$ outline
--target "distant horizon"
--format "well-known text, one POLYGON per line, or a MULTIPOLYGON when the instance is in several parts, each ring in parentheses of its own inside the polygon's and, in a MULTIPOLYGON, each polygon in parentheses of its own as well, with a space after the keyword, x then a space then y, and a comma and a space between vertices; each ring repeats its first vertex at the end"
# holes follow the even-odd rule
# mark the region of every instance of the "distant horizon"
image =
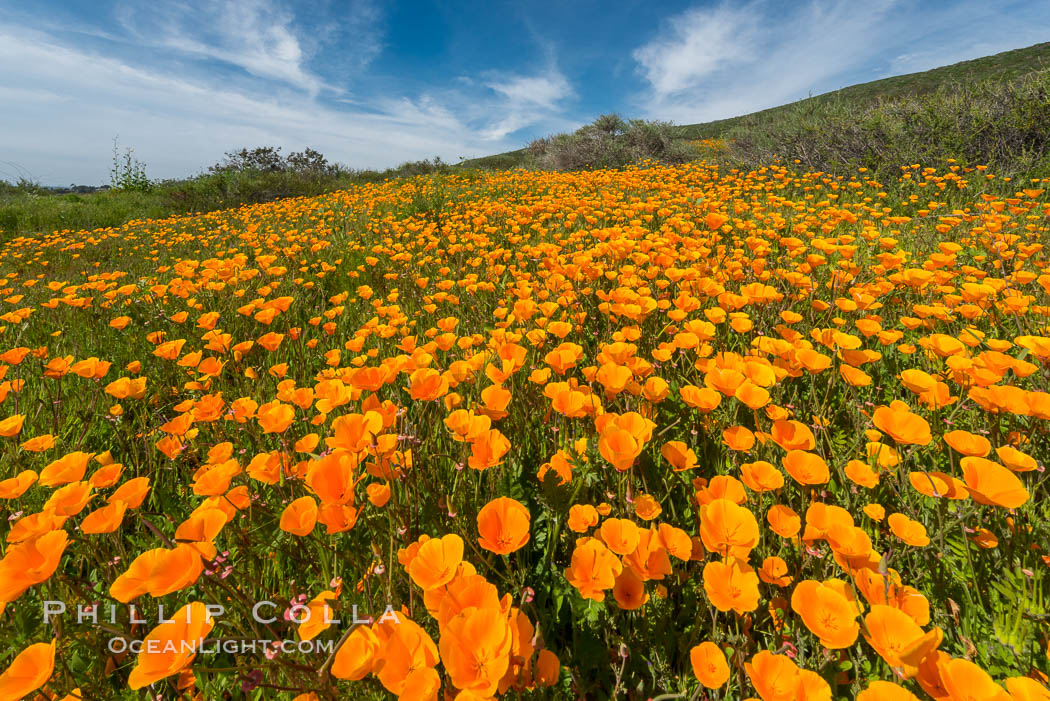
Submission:
POLYGON ((593 0, 556 4, 401 2, 289 3, 278 0, 233 0, 225 3, 41 2, 28 9, 0 0, 0 59, 9 68, 0 79, 5 112, 0 121, 0 179, 12 182, 24 177, 48 187, 108 185, 114 136, 146 165, 148 177, 160 180, 190 178, 220 160, 227 150, 272 145, 292 152, 309 146, 349 168, 381 170, 405 162, 438 156, 451 163, 519 148, 535 137, 576 128, 605 113, 690 124, 734 117, 872 80, 917 72, 1045 42, 1050 7, 1012 1, 999 3, 878 0, 861 6, 841 0, 809 0, 788 6, 770 1, 645 3, 635 0, 608 6, 593 0))

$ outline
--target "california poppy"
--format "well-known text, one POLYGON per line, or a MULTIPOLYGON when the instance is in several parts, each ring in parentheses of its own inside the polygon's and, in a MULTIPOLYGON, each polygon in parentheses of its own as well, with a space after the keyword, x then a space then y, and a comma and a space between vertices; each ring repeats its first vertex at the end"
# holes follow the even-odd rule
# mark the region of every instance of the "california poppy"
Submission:
POLYGON ((758 523, 753 514, 746 508, 738 505, 727 499, 718 499, 700 508, 700 535, 706 548, 723 556, 746 559, 753 548, 757 545, 759 537, 758 523))
POLYGON ((409 568, 409 573, 413 581, 425 591, 444 585, 453 578, 457 566, 462 559, 464 544, 461 538, 454 534, 449 534, 442 537, 429 540, 420 547, 409 568))
POLYGON ((44 685, 52 677, 57 642, 53 640, 49 643, 38 643, 30 645, 18 653, 0 676, 0 699, 13 701, 27 696, 44 685))
POLYGON ((617 576, 622 572, 623 566, 619 559, 600 541, 594 538, 586 538, 579 541, 573 552, 570 565, 565 571, 566 580, 579 591, 581 596, 598 601, 604 601, 604 591, 613 588, 617 576))
POLYGON ((304 496, 289 503, 282 513, 280 521, 280 529, 296 536, 305 536, 312 532, 317 521, 318 509, 316 501, 312 497, 304 496))
POLYGON ((730 670, 724 652, 714 642, 706 641, 693 647, 690 651, 690 661, 694 674, 705 688, 714 689, 722 687, 729 680, 730 670))
POLYGON ((758 588, 759 578, 745 560, 731 556, 726 562, 710 562, 704 567, 703 574, 704 589, 711 604, 720 611, 734 610, 740 615, 757 609, 760 596, 758 588))
POLYGON ((143 639, 142 649, 128 678, 128 684, 131 689, 136 690, 178 673, 191 664, 204 639, 214 626, 214 622, 205 605, 200 602, 192 602, 175 612, 168 622, 159 624, 143 639))
POLYGON ((528 542, 530 536, 529 531, 531 517, 528 509, 521 503, 508 497, 498 497, 482 507, 477 516, 477 523, 479 535, 479 545, 489 551, 502 555, 508 554, 520 549, 528 542))
POLYGON ((856 641, 860 628, 856 620, 859 611, 855 603, 851 602, 834 588, 813 580, 804 580, 796 585, 792 593, 791 602, 792 610, 799 614, 807 628, 816 635, 824 647, 830 649, 840 649, 849 647, 856 641))
POLYGON ((1029 493, 1019 478, 1011 471, 995 462, 980 457, 965 457, 961 462, 966 487, 973 499, 979 503, 1013 509, 1018 508, 1028 501, 1029 493))

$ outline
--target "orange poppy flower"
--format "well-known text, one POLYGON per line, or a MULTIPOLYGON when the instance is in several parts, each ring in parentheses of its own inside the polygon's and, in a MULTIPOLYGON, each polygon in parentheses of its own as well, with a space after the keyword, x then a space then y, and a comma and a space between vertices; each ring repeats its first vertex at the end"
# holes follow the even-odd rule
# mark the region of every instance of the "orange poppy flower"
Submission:
POLYGON ((8 500, 17 498, 21 496, 36 482, 38 476, 36 472, 32 470, 24 470, 17 475, 0 482, 0 499, 8 500))
POLYGON ((53 675, 56 646, 56 640, 49 643, 38 643, 30 645, 17 654, 4 672, 0 676, 0 699, 15 701, 27 696, 44 685, 53 675))
POLYGON ((821 456, 800 450, 789 450, 782 460, 782 464, 789 475, 802 485, 815 485, 826 484, 830 479, 830 474, 828 466, 821 456))
POLYGON ((734 610, 740 615, 757 609, 760 596, 758 587, 759 579, 753 568, 740 558, 730 557, 724 562, 710 562, 704 567, 703 574, 704 589, 711 604, 720 611, 734 610))
POLYGON ((651 495, 647 494, 643 494, 636 497, 634 505, 634 512, 640 518, 646 521, 652 521, 661 514, 663 510, 658 501, 651 495))
POLYGON ((751 463, 745 463, 740 466, 742 482, 753 491, 758 493, 780 489, 784 484, 783 474, 773 465, 765 461, 758 461, 751 463))
POLYGON ((134 560, 126 573, 117 578, 110 587, 110 593, 115 598, 125 603, 146 592, 155 598, 183 589, 196 582, 203 570, 200 551, 191 544, 180 543, 169 549, 160 548, 148 551, 134 560))
POLYGON ((942 472, 935 471, 931 472, 914 471, 909 474, 909 481, 913 488, 925 496, 939 498, 945 498, 959 500, 966 499, 970 496, 968 490, 963 482, 952 476, 942 472))
POLYGON ((816 441, 811 429, 803 423, 793 420, 778 420, 773 423, 770 434, 775 443, 785 450, 801 450, 806 451, 811 450, 816 446, 816 441))
POLYGON ((148 477, 139 477, 127 481, 111 494, 107 499, 108 502, 122 501, 126 504, 128 508, 135 509, 140 507, 148 494, 150 490, 150 481, 148 477))
POLYGON ((508 497, 498 497, 482 507, 477 516, 477 523, 479 535, 479 545, 485 549, 500 555, 504 555, 517 551, 529 541, 531 516, 529 510, 521 503, 508 497))
POLYGON ((596 509, 592 505, 584 504, 582 505, 578 504, 570 507, 567 524, 571 530, 578 533, 582 533, 597 524, 599 520, 599 515, 596 509))
POLYGON ((777 556, 772 556, 764 559, 761 567, 758 572, 760 578, 763 582, 777 586, 782 588, 790 585, 794 578, 788 574, 788 568, 786 562, 781 558, 777 556))
POLYGON ((765 701, 794 701, 798 698, 807 698, 797 696, 801 680, 798 666, 786 656, 777 654, 767 651, 761 651, 744 664, 745 671, 758 694, 765 701))
POLYGON ((879 473, 872 469, 868 463, 857 460, 850 460, 844 469, 845 476, 859 486, 869 488, 873 488, 878 485, 880 477, 879 473))
POLYGON ((599 530, 601 539, 610 550, 619 555, 628 555, 636 549, 640 540, 640 529, 635 523, 627 519, 611 518, 605 520, 599 530))
POLYGON ((360 514, 360 509, 348 505, 336 503, 326 503, 319 508, 317 520, 326 527, 326 534, 334 534, 349 531, 354 527, 360 514))
POLYGON ((388 484, 372 483, 367 486, 366 490, 370 503, 377 508, 382 508, 388 503, 392 495, 392 490, 388 484))
POLYGON ((1010 470, 995 462, 980 457, 965 457, 961 461, 965 483, 971 497, 979 503, 1013 509, 1020 507, 1028 501, 1029 494, 1022 481, 1010 470))
POLYGON ((722 439, 726 446, 735 451, 748 452, 753 448, 756 439, 754 433, 749 429, 743 426, 731 426, 722 432, 722 439))
POLYGON ((301 621, 297 628, 297 635, 302 641, 312 640, 330 627, 336 618, 331 607, 328 602, 336 599, 339 593, 329 590, 321 592, 307 603, 305 610, 298 612, 296 617, 301 621))
POLYGON ((0 563, 0 606, 14 601, 33 585, 46 581, 53 574, 68 543, 68 536, 64 530, 53 530, 10 546, 0 563))
POLYGON ((953 659, 944 663, 940 669, 940 678, 952 701, 958 700, 1005 701, 1011 701, 1013 697, 994 681, 990 675, 973 662, 963 659, 953 659))
POLYGON ((449 392, 449 384, 444 375, 431 368, 421 368, 414 371, 410 376, 410 394, 412 399, 420 401, 431 401, 439 398, 449 392))
POLYGON ((20 434, 26 416, 17 414, 0 421, 0 437, 12 437, 20 434))
POLYGON ((939 641, 935 634, 928 638, 914 619, 902 610, 882 604, 874 604, 864 619, 865 625, 863 633, 866 640, 886 662, 904 679, 914 677, 918 672, 918 665, 925 653, 937 647, 939 641))
MULTIPOLYGON (((345 505, 354 503, 354 489, 356 484, 355 473, 360 463, 356 455, 343 450, 338 450, 324 456, 319 460, 310 462, 306 474, 305 482, 323 504, 345 505)), ((278 455, 278 468, 280 464, 278 455)))
POLYGON ((902 687, 892 682, 886 681, 873 681, 867 687, 856 696, 856 701, 919 701, 918 697, 902 687))
POLYGON ((774 532, 782 538, 793 538, 799 534, 802 524, 800 516, 790 508, 784 505, 774 505, 767 512, 767 521, 774 532))
POLYGON ((66 455, 52 462, 41 471, 39 481, 41 485, 53 487, 82 480, 86 471, 87 466, 93 456, 92 454, 77 451, 66 455))
POLYGON ((830 649, 839 649, 850 647, 857 639, 860 628, 856 619, 859 614, 858 606, 850 601, 835 588, 814 580, 805 580, 796 585, 791 598, 791 609, 799 614, 807 628, 818 637, 824 647, 830 649))
POLYGON ((452 433, 454 440, 470 442, 484 435, 491 427, 491 420, 488 416, 476 415, 465 409, 454 410, 443 422, 452 433))
POLYGON ((698 410, 704 413, 709 413, 719 406, 722 396, 718 391, 707 387, 699 388, 692 385, 688 385, 680 388, 680 393, 684 402, 689 406, 698 410))
POLYGON ((1009 445, 1005 445, 996 449, 996 453, 1004 465, 1015 472, 1028 472, 1038 469, 1038 464, 1036 459, 1009 445))
POLYGON ((1034 679, 1030 677, 1012 677, 1005 680, 1005 684, 1008 692, 1014 701, 1046 701, 1050 696, 1050 690, 1045 682, 1034 679))
POLYGON ((264 433, 283 433, 291 424, 295 417, 295 412, 292 407, 276 399, 259 406, 256 417, 264 433))
POLYGON ((408 569, 411 580, 425 591, 445 585, 453 578, 457 567, 462 560, 464 544, 461 538, 454 534, 449 534, 439 538, 430 539, 419 548, 408 569))
POLYGON ((619 559, 600 541, 594 538, 585 538, 578 541, 572 555, 570 565, 565 571, 566 580, 579 591, 582 597, 599 601, 604 601, 604 590, 612 589, 623 568, 619 559))
POLYGON ((356 681, 362 679, 372 672, 377 655, 380 642, 376 635, 370 627, 362 626, 357 626, 338 649, 335 654, 330 670, 333 676, 340 679, 356 681))
POLYGON ((752 512, 728 499, 717 499, 708 504, 700 507, 700 536, 706 549, 724 556, 746 559, 758 542, 760 533, 757 521, 752 512))
POLYGON ((509 439, 497 429, 490 429, 471 443, 471 454, 468 458, 468 465, 471 469, 482 471, 500 465, 504 457, 510 449, 511 445, 509 439))
POLYGON ((561 663, 557 656, 549 650, 544 649, 539 651, 533 672, 534 680, 538 685, 546 687, 552 687, 558 682, 559 678, 561 663))
POLYGON ((231 459, 217 464, 206 465, 196 472, 192 487, 193 493, 202 496, 215 496, 224 494, 229 488, 231 480, 243 471, 236 459, 231 459))
POLYGON ((920 416, 911 412, 907 404, 896 400, 888 406, 883 406, 876 409, 872 417, 873 422, 877 428, 890 436, 897 444, 912 444, 924 446, 930 443, 932 439, 929 423, 920 416))
POLYGON ((312 497, 304 496, 289 503, 282 513, 279 526, 281 530, 300 537, 308 535, 312 532, 316 524, 318 513, 318 505, 312 497))
POLYGON ((393 622, 373 627, 380 639, 380 651, 375 663, 375 674, 386 689, 402 698, 415 699, 432 699, 436 697, 441 679, 433 668, 439 660, 438 648, 425 630, 402 613, 398 615, 398 624, 393 622), (391 632, 385 633, 384 628, 389 628, 391 632))
POLYGON ((173 614, 169 622, 158 625, 142 640, 142 649, 129 676, 128 682, 130 689, 137 690, 180 672, 192 664, 198 648, 215 624, 205 605, 200 602, 192 602, 173 614))
POLYGON ((661 446, 661 454, 672 466, 673 471, 678 472, 693 469, 697 464, 697 457, 694 451, 683 442, 679 441, 670 441, 661 446))
POLYGON ((926 528, 920 523, 909 518, 905 514, 895 513, 889 516, 887 522, 895 536, 907 544, 916 547, 922 547, 929 544, 930 540, 926 533, 926 528))
POLYGON ((643 445, 632 433, 616 425, 611 425, 602 432, 599 438, 599 452, 617 471, 624 471, 630 468, 641 453, 643 445))
POLYGON ((626 610, 636 610, 648 603, 649 597, 645 590, 644 580, 629 566, 623 570, 617 577, 613 589, 613 594, 619 608, 626 610))
POLYGON ((125 502, 117 500, 88 514, 81 523, 80 528, 82 532, 88 534, 109 533, 117 530, 121 525, 125 512, 128 507, 125 502))
POLYGON ((690 661, 694 674, 703 686, 709 689, 714 689, 722 687, 729 680, 730 670, 724 652, 714 642, 706 641, 693 647, 690 651, 690 661))
POLYGON ((973 456, 984 457, 988 455, 991 450, 991 445, 989 441, 982 436, 961 430, 954 430, 944 434, 943 438, 948 445, 957 452, 965 456, 973 456))
POLYGON ((28 439, 19 445, 28 452, 45 452, 51 449, 55 444, 55 438, 50 434, 45 434, 28 439))

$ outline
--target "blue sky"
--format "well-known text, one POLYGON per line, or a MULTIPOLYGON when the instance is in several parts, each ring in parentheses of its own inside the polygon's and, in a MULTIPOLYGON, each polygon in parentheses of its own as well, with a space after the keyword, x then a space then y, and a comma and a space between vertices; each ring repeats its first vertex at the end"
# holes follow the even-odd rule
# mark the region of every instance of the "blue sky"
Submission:
POLYGON ((45 184, 106 183, 114 136, 133 148, 153 178, 188 177, 220 159, 225 151, 245 146, 280 145, 287 151, 312 146, 336 161, 356 167, 382 167, 435 155, 451 161, 518 148, 537 136, 574 128, 605 112, 691 124, 746 113, 859 82, 921 70, 1050 40, 1050 3, 997 0, 813 0, 732 2, 635 0, 491 1, 253 0, 72 0, 0 1, 0 178, 30 177, 45 184))

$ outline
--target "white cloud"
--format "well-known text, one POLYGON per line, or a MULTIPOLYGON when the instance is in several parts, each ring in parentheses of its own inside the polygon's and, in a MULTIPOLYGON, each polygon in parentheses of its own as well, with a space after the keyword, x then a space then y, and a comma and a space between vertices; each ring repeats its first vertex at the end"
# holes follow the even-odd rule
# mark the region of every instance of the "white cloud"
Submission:
POLYGON ((811 93, 842 87, 834 79, 863 67, 881 53, 898 29, 905 15, 894 12, 896 0, 873 0, 862 5, 844 0, 811 0, 796 4, 773 3, 767 0, 739 7, 723 6, 714 10, 690 11, 670 21, 665 30, 669 36, 656 38, 635 51, 634 57, 650 88, 638 100, 639 106, 649 115, 685 123, 712 120, 744 114, 805 97, 811 93))
POLYGON ((506 96, 512 102, 516 104, 527 104, 536 105, 550 109, 555 107, 557 102, 571 95, 572 91, 566 78, 555 70, 545 75, 533 76, 513 76, 500 81, 489 82, 487 86, 496 92, 506 96))
POLYGON ((727 6, 689 10, 666 24, 662 31, 666 34, 637 49, 632 56, 639 63, 656 96, 661 99, 692 88, 701 80, 735 65, 746 63, 753 59, 753 45, 756 39, 758 14, 755 4, 732 9, 727 6))
POLYGON ((540 121, 546 116, 560 111, 560 104, 575 94, 568 80, 558 71, 552 68, 543 74, 531 76, 515 75, 494 77, 484 84, 492 91, 503 98, 500 102, 490 104, 500 117, 481 131, 483 138, 490 140, 500 140, 512 133, 540 121))
MULTIPOLYGON (((173 50, 193 58, 215 60, 237 67, 258 78, 280 81, 314 95, 329 86, 309 68, 309 60, 322 41, 331 38, 334 25, 307 29, 296 24, 294 15, 272 0, 194 0, 189 2, 177 2, 121 6, 117 14, 122 27, 143 46, 173 50)), ((340 20, 355 37, 355 54, 362 66, 377 53, 381 45, 376 25, 379 15, 374 6, 362 0, 348 4, 340 20)))
POLYGON ((436 92, 412 98, 382 97, 365 104, 344 102, 345 110, 298 91, 258 93, 210 83, 67 46, 52 36, 20 27, 0 25, 0 65, 17 67, 3 75, 3 92, 16 99, 5 101, 4 129, 0 130, 0 154, 46 184, 102 183, 107 180, 114 134, 119 134, 121 143, 133 147, 153 178, 185 177, 218 160, 226 150, 243 146, 274 145, 292 151, 311 145, 333 160, 357 167, 385 167, 438 154, 448 161, 519 147, 505 136, 527 125, 562 125, 555 114, 557 101, 567 88, 549 75, 551 85, 512 78, 500 83, 505 91, 476 84, 463 91, 436 92))

